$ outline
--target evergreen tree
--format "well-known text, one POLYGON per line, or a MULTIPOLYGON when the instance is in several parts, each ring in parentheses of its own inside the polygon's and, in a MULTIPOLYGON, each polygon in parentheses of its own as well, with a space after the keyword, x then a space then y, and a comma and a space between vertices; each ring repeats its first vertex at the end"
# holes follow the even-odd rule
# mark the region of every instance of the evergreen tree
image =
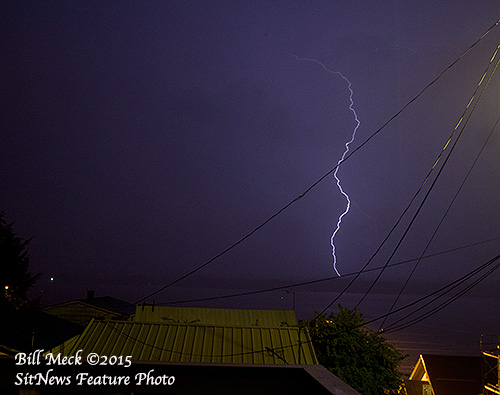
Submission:
POLYGON ((10 307, 17 309, 30 306, 33 303, 28 300, 27 292, 40 277, 40 273, 33 275, 28 272, 29 263, 28 248, 31 239, 25 239, 16 235, 13 229, 13 223, 9 223, 4 219, 5 213, 0 211, 0 308, 4 309, 10 307))

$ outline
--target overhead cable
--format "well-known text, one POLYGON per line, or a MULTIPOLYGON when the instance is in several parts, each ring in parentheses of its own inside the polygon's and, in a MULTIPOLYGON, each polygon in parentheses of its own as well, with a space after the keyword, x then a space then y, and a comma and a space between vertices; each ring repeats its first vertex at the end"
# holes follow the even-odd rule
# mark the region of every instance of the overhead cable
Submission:
POLYGON ((136 301, 134 304, 140 303, 146 300, 190 276, 196 273, 227 253, 247 239, 270 222, 295 203, 301 199, 327 177, 333 173, 338 167, 350 158, 359 150, 363 147, 373 138, 378 134, 391 122, 433 85, 487 35, 500 23, 499 19, 479 38, 471 45, 454 61, 429 83, 412 99, 390 118, 380 127, 374 132, 363 142, 341 161, 317 180, 301 194, 292 200, 267 219, 244 236, 221 252, 202 264, 176 279, 171 281, 157 290, 136 301))
MULTIPOLYGON (((388 313, 382 315, 358 325, 347 329, 337 335, 351 331, 378 321, 383 318, 403 311, 421 302, 433 297, 432 302, 438 299, 448 292, 470 279, 475 275, 488 268, 496 262, 500 260, 500 254, 499 254, 472 271, 466 274, 454 281, 416 300, 388 313)), ((133 336, 114 326, 109 328, 119 334, 119 335, 144 345, 163 352, 170 352, 175 354, 195 356, 201 358, 210 356, 213 358, 226 358, 236 356, 267 353, 272 355, 277 350, 282 350, 295 347, 299 348, 303 345, 310 344, 311 340, 302 341, 299 333, 299 339, 297 343, 282 346, 249 351, 223 353, 218 355, 195 354, 188 352, 169 349, 138 339, 138 337, 133 336)), ((474 287, 500 267, 500 261, 492 268, 478 279, 454 296, 446 301, 446 305, 450 304, 474 287)), ((316 316, 300 325, 300 327, 318 318, 318 314, 316 316)), ((418 320, 420 322, 430 316, 429 315, 418 320)), ((441 308, 446 307, 443 303, 441 308)), ((85 332, 78 337, 79 339, 85 332)), ((397 328, 391 331, 397 330, 397 328)))
POLYGON ((385 333, 395 332, 412 326, 428 318, 452 303, 475 287, 500 267, 500 262, 498 263, 480 277, 460 291, 431 310, 406 322, 403 321, 418 312, 461 285, 478 273, 491 265, 498 260, 500 256, 497 256, 481 266, 455 282, 445 291, 442 294, 431 300, 419 308, 398 320, 386 328, 381 331, 385 333))
MULTIPOLYGON (((404 240, 437 182, 463 133, 477 107, 497 68, 500 61, 500 57, 499 57, 489 78, 483 88, 479 96, 471 110, 458 135, 439 169, 437 174, 406 228, 404 232, 383 268, 377 276, 356 306, 357 308, 369 294, 384 272, 385 268, 394 256, 404 240)), ((462 121, 471 104, 474 100, 477 92, 488 72, 500 48, 499 44, 495 50, 471 97, 451 135, 444 146, 432 168, 414 197, 410 202, 407 209, 412 205, 414 199, 426 182, 430 174, 434 169, 438 163, 443 153, 452 140, 454 135, 462 121)), ((407 210, 405 210, 404 215, 407 210)), ((379 248, 377 252, 381 249, 379 248)))
MULTIPOLYGON (((323 282, 336 280, 357 275, 360 271, 345 274, 340 277, 336 275, 314 280, 312 280, 284 285, 274 287, 251 291, 201 298, 180 300, 158 303, 159 307, 165 305, 167 306, 179 304, 184 304, 202 302, 225 299, 252 295, 271 292, 280 290, 284 290, 297 287, 315 284, 323 282)), ((500 240, 500 237, 495 237, 490 239, 478 242, 431 254, 426 255, 421 259, 425 259, 438 256, 484 244, 490 242, 500 240)), ((388 267, 393 267, 417 261, 419 258, 415 258, 406 260, 395 263, 389 264, 388 267)), ((362 274, 380 270, 381 270, 383 266, 363 270, 362 274)))
MULTIPOLYGON (((394 308, 416 270, 431 244, 441 226, 448 214, 471 173, 492 136, 497 126, 500 121, 500 117, 499 117, 490 131, 485 141, 459 187, 451 201, 437 226, 421 254, 420 258, 416 262, 412 270, 408 276, 405 282, 401 288, 390 309, 389 310, 390 312, 394 308)), ((382 329, 387 319, 384 319, 380 326, 379 330, 382 329)))

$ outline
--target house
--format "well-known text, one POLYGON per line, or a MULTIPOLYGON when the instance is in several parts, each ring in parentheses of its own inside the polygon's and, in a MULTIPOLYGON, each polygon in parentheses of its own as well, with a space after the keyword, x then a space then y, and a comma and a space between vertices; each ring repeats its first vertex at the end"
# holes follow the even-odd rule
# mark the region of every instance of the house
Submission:
POLYGON ((32 309, 25 309, 13 310, 8 309, 1 312, 0 317, 0 345, 0 354, 13 355, 19 352, 29 352, 36 348, 41 349, 49 349, 82 332, 81 326, 40 311, 32 309))
MULTIPOLYGON (((63 389, 76 395, 87 393, 96 388, 87 382, 79 383, 77 377, 100 377, 106 375, 110 377, 128 377, 128 382, 113 382, 111 386, 98 388, 109 394, 152 394, 156 393, 175 394, 318 394, 360 395, 318 363, 308 332, 297 325, 294 311, 177 308, 145 306, 137 306, 132 320, 91 320, 82 333, 45 353, 43 358, 49 358, 48 354, 65 356, 69 361, 82 360, 82 365, 66 365, 53 367, 59 377, 68 377, 69 382, 63 389), (89 355, 100 360, 97 364, 88 364, 89 355), (144 382, 138 381, 143 376, 144 382)), ((12 383, 15 378, 15 368, 0 357, 0 382, 12 383)), ((46 375, 48 367, 43 364, 32 369, 46 375)), ((45 387, 34 389, 36 395, 44 394, 45 387)), ((33 388, 20 386, 13 389, 18 391, 33 388)))
POLYGON ((318 364, 308 333, 304 328, 298 327, 294 311, 194 308, 143 306, 137 306, 131 321, 115 320, 92 320, 83 332, 52 350, 55 353, 61 352, 68 356, 73 356, 79 350, 89 353, 123 355, 130 355, 133 361, 154 362, 219 363, 279 364, 318 364))
POLYGON ((407 395, 477 395, 483 393, 483 370, 482 366, 483 362, 483 358, 479 356, 456 356, 424 354, 420 356, 409 378, 406 382, 404 392, 407 395))
POLYGON ((89 321, 93 318, 98 317, 102 319, 110 318, 119 319, 127 319, 136 307, 124 301, 107 296, 95 298, 93 291, 87 291, 87 299, 81 299, 46 307, 40 309, 28 308, 23 309, 5 308, 0 313, 0 321, 4 323, 0 328, 0 355, 13 355, 19 352, 30 352, 36 349, 49 349, 54 347, 82 332, 89 321))
POLYGON ((111 319, 126 319, 136 310, 134 305, 119 299, 108 296, 98 297, 94 297, 94 291, 88 290, 86 299, 79 299, 41 308, 41 311, 80 325, 86 325, 92 318, 111 319))

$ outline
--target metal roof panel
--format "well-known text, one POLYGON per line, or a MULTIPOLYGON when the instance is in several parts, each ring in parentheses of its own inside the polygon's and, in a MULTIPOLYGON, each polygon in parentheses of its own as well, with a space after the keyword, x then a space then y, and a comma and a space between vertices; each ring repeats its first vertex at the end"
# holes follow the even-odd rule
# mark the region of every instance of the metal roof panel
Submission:
POLYGON ((134 361, 151 361, 213 363, 291 364, 318 364, 308 333, 298 327, 284 327, 272 328, 211 325, 199 325, 131 322, 127 321, 102 321, 92 320, 81 335, 70 340, 52 350, 69 356, 81 349, 83 357, 92 352, 102 355, 131 355, 134 361))

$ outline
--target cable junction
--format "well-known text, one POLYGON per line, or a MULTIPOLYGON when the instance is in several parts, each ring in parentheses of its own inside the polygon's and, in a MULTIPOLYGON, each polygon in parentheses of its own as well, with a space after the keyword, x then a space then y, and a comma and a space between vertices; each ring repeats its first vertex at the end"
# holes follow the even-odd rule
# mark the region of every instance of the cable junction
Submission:
POLYGON ((335 229, 330 238, 330 244, 332 248, 333 263, 333 267, 337 275, 340 277, 341 275, 337 267, 337 262, 336 249, 334 240, 341 227, 342 219, 350 211, 351 201, 348 195, 344 190, 341 184, 341 180, 338 176, 338 172, 340 165, 346 158, 346 156, 349 152, 349 145, 354 142, 360 123, 354 106, 352 84, 348 78, 343 74, 341 72, 328 69, 323 63, 315 59, 309 58, 302 58, 292 54, 289 54, 299 61, 306 61, 315 63, 321 66, 326 71, 331 74, 339 75, 347 84, 347 87, 349 91, 349 99, 350 103, 348 108, 353 114, 356 125, 353 130, 350 140, 345 143, 345 150, 338 162, 333 175, 336 181, 337 186, 340 192, 346 199, 346 210, 340 214, 335 229))

